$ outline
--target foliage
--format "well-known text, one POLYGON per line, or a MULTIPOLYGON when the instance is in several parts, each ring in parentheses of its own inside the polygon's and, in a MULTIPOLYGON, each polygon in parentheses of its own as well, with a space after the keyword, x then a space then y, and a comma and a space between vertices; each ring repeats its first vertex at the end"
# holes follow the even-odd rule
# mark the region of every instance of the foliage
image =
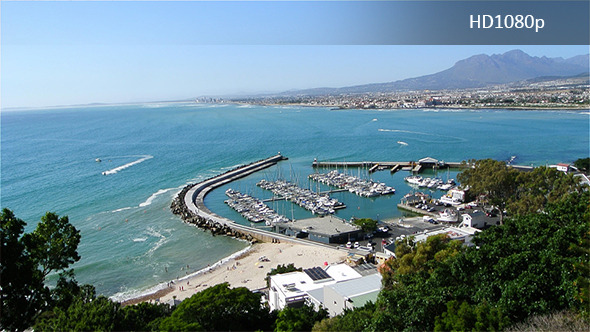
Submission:
POLYGON ((509 321, 502 313, 499 309, 491 307, 485 302, 475 305, 471 305, 464 301, 460 303, 454 300, 447 303, 447 311, 440 316, 436 317, 434 329, 436 331, 500 331, 508 325, 509 321))
POLYGON ((331 318, 327 318, 314 324, 312 331, 361 331, 370 327, 373 314, 375 310, 375 304, 369 302, 362 307, 351 309, 346 309, 344 313, 340 315, 331 318))
POLYGON ((160 325, 160 330, 174 331, 205 330, 209 331, 230 330, 254 330, 258 329, 269 330, 274 320, 271 314, 260 304, 260 294, 256 294, 243 287, 230 289, 226 282, 206 289, 185 300, 177 306, 171 316, 163 320, 160 325))
POLYGON ((354 224, 358 226, 362 229, 363 232, 372 232, 376 230, 377 228, 377 221, 369 218, 361 218, 363 219, 358 219, 354 220, 354 224))
POLYGON ((509 213, 522 215, 540 212, 549 204, 557 203, 571 192, 580 192, 584 189, 573 175, 558 171, 554 168, 538 167, 529 172, 521 172, 506 166, 504 162, 488 159, 472 161, 473 167, 465 170, 458 175, 458 180, 464 185, 468 185, 470 189, 470 195, 485 196, 491 204, 499 207, 503 210, 507 209, 509 213))
POLYGON ((294 264, 292 263, 291 263, 287 265, 282 264, 284 265, 279 264, 276 268, 272 268, 270 272, 267 273, 266 279, 267 283, 267 287, 270 287, 270 277, 273 275, 299 271, 300 273, 302 270, 302 268, 296 268, 294 264))
POLYGON ((470 195, 485 195, 491 205, 498 206, 503 211, 510 198, 514 196, 517 187, 516 183, 516 179, 519 173, 517 170, 507 167, 504 162, 488 159, 469 162, 473 164, 473 168, 469 168, 458 174, 457 178, 462 185, 469 186, 470 195))
POLYGON ((590 171, 590 158, 581 158, 577 160, 572 164, 579 170, 584 172, 587 173, 590 171))
POLYGON ((160 320, 170 316, 172 311, 169 305, 165 304, 159 304, 144 302, 134 305, 130 305, 123 307, 119 310, 115 324, 115 330, 120 331, 143 331, 156 330, 159 328, 160 320))
POLYGON ((513 325, 508 328, 507 331, 512 331, 516 332, 520 331, 524 332, 541 331, 590 331, 590 323, 586 320, 582 319, 575 313, 571 311, 562 311, 560 312, 552 313, 548 314, 531 316, 524 321, 513 325))
POLYGON ((440 315, 444 312, 447 302, 457 296, 468 293, 470 287, 462 284, 460 278, 453 274, 452 264, 461 254, 465 250, 459 241, 452 241, 444 234, 429 237, 425 242, 418 243, 408 242, 400 242, 396 247, 396 259, 388 260, 382 269, 383 279, 383 288, 378 297, 371 327, 374 330, 432 330, 436 316, 440 315))
POLYGON ((58 331, 62 330, 77 331, 111 331, 115 329, 115 324, 120 306, 120 304, 114 302, 103 296, 90 299, 85 299, 81 297, 76 298, 75 300, 67 309, 55 308, 54 312, 41 317, 35 325, 34 329, 41 331, 58 331))
POLYGON ((287 307, 279 311, 275 323, 275 331, 310 331, 316 322, 318 322, 328 317, 327 309, 321 308, 316 312, 313 307, 306 304, 301 307, 296 308, 294 307, 287 307))
POLYGON ((32 325, 35 319, 42 311, 50 308, 56 303, 62 307, 68 298, 67 293, 76 290, 77 285, 71 271, 66 270, 70 265, 80 259, 77 253, 77 249, 80 239, 79 231, 70 223, 67 217, 60 218, 54 213, 49 212, 45 215, 32 233, 24 234, 25 222, 15 217, 11 210, 3 209, 0 218, 0 225, 2 232, 2 255, 0 264, 1 282, 1 303, 0 328, 14 330, 22 330, 32 325), (46 276, 53 272, 59 272, 59 279, 56 286, 52 291, 44 284, 46 276))

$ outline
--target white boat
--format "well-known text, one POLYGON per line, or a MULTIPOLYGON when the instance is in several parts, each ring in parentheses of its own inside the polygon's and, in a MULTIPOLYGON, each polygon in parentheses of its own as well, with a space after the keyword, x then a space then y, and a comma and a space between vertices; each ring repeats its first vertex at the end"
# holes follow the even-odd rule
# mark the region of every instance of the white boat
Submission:
POLYGON ((401 141, 397 141, 397 143, 401 145, 406 146, 408 145, 408 143, 401 141))
POLYGON ((439 216, 436 221, 443 222, 448 222, 453 223, 458 221, 458 214, 456 210, 450 209, 445 209, 444 211, 440 212, 439 211, 439 216))

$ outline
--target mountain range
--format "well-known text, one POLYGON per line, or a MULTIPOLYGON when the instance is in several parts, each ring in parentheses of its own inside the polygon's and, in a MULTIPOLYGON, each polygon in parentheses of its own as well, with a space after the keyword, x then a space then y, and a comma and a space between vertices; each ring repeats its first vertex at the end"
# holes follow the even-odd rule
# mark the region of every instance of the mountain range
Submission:
POLYGON ((475 55, 457 62, 453 67, 434 74, 390 82, 368 84, 338 88, 317 88, 284 92, 279 95, 314 95, 389 92, 413 90, 431 90, 476 88, 499 84, 503 84, 542 77, 567 77, 583 74, 587 75, 589 71, 589 54, 576 56, 568 59, 531 56, 520 50, 512 50, 502 54, 487 55, 483 54, 475 55))

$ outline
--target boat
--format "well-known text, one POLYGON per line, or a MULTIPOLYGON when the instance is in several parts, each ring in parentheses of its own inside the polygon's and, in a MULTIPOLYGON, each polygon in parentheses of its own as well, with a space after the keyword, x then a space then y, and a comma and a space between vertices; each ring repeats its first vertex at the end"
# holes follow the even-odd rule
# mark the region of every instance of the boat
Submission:
POLYGON ((436 221, 443 222, 449 222, 451 223, 458 222, 458 216, 459 218, 457 211, 453 209, 445 209, 444 211, 440 212, 439 211, 439 216, 436 221))
POLYGON ((406 146, 408 145, 408 143, 401 141, 397 141, 397 143, 401 145, 406 146))
POLYGON ((101 159, 100 158, 96 158, 95 161, 97 162, 101 162, 101 159))

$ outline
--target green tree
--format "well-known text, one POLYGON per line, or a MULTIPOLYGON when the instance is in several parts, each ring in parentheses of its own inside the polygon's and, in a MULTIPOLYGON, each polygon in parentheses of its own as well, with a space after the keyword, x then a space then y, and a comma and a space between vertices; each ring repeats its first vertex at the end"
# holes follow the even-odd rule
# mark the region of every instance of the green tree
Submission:
POLYGON ((162 321, 159 328, 166 331, 215 330, 270 330, 274 318, 270 312, 260 304, 261 295, 254 293, 243 287, 231 289, 226 282, 206 289, 185 300, 176 307, 171 316, 162 321))
POLYGON ((304 305, 297 308, 293 307, 287 307, 279 311, 275 323, 275 331, 310 331, 316 322, 318 322, 328 317, 328 312, 323 308, 321 308, 316 312, 313 307, 308 305, 304 305))
POLYGON ((134 305, 130 305, 123 307, 119 310, 115 324, 114 329, 118 331, 144 331, 157 330, 162 319, 169 317, 172 311, 169 305, 165 304, 156 304, 145 302, 134 305))
POLYGON ((500 309, 511 321, 518 322, 529 316, 575 307, 579 302, 575 298, 579 291, 575 284, 582 272, 573 268, 576 263, 585 260, 584 256, 570 249, 572 245, 580 243, 590 226, 589 212, 590 192, 572 193, 556 204, 549 204, 542 213, 513 217, 506 221, 505 225, 491 228, 478 234, 474 240, 478 249, 469 249, 459 262, 457 269, 471 271, 470 282, 475 292, 470 296, 474 304, 484 300, 500 309))
POLYGON ((331 318, 327 318, 315 323, 311 331, 362 331, 369 328, 371 325, 372 317, 375 311, 375 303, 369 302, 362 307, 350 309, 346 309, 342 314, 331 318))
POLYGON ((58 307, 49 315, 45 315, 39 318, 34 327, 35 330, 46 331, 113 331, 115 326, 120 305, 103 296, 90 299, 85 299, 81 297, 77 297, 71 305, 65 310, 58 307))
POLYGON ((383 276, 383 286, 376 303, 376 308, 371 325, 372 330, 433 330, 435 318, 444 312, 447 302, 456 298, 466 297, 472 287, 464 284, 462 279, 456 275, 457 271, 453 270, 452 266, 465 249, 459 241, 452 241, 444 234, 428 237, 425 242, 415 243, 411 241, 398 243, 396 247, 396 259, 387 260, 381 271, 383 276))
POLYGON ((358 219, 354 220, 354 224, 358 226, 362 229, 363 232, 372 232, 376 230, 377 228, 377 221, 369 218, 361 218, 363 219, 358 219))
MULTIPOLYGON (((463 186, 469 186, 470 195, 481 196, 485 196, 489 203, 497 207, 502 211, 504 211, 509 200, 516 194, 517 188, 516 179, 520 172, 508 166, 503 162, 490 159, 483 159, 485 160, 469 161, 474 167, 469 168, 458 174, 457 178, 463 186)), ((502 212, 501 214, 500 221, 503 222, 502 212)))
POLYGON ((59 301, 68 292, 64 288, 75 288, 71 278, 74 274, 66 268, 81 258, 77 255, 77 249, 80 239, 79 231, 70 223, 67 217, 60 218, 54 213, 48 212, 41 220, 33 232, 23 235, 25 222, 15 217, 11 210, 3 209, 0 217, 1 221, 2 241, 0 269, 1 285, 1 308, 0 322, 2 328, 13 330, 22 330, 32 325, 35 319, 42 311, 52 307, 55 301, 59 301), (49 274, 54 272, 59 273, 58 283, 52 291, 45 284, 45 279, 49 274))
POLYGON ((585 173, 588 173, 590 170, 590 158, 580 158, 575 161, 573 165, 581 171, 585 173))
POLYGON ((509 320, 496 308, 491 307, 485 302, 475 305, 471 305, 464 301, 460 303, 454 300, 447 303, 447 311, 440 316, 436 317, 435 322, 434 331, 500 331, 509 325, 509 320))

